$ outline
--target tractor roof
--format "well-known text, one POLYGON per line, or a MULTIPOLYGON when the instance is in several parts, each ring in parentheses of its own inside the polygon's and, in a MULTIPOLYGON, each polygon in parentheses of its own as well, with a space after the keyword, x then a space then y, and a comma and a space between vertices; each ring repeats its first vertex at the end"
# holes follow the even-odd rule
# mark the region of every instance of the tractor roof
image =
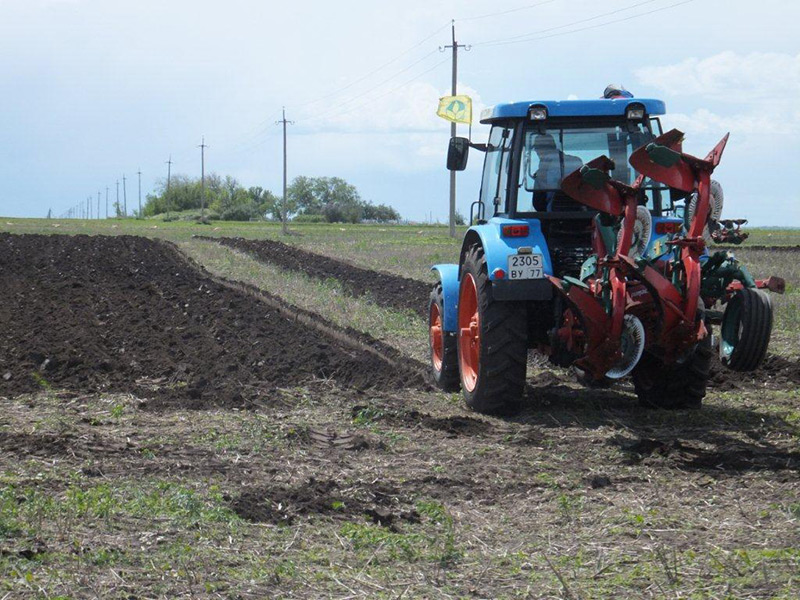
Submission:
POLYGON ((646 113, 653 116, 665 114, 665 104, 662 100, 639 98, 619 98, 615 99, 567 100, 555 101, 551 100, 508 103, 499 104, 484 110, 480 116, 480 123, 492 123, 498 120, 520 118, 527 118, 529 109, 533 105, 542 105, 546 107, 548 112, 548 117, 559 117, 563 118, 580 117, 624 116, 627 107, 632 104, 644 105, 646 113))

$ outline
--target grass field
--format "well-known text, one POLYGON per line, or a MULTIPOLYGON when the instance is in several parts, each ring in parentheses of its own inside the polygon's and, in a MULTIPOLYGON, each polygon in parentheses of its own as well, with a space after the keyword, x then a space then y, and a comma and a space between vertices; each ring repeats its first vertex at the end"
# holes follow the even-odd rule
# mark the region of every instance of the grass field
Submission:
MULTIPOLYGON (((263 400, 256 407, 150 410, 146 392, 103 393, 93 389, 61 389, 43 378, 38 392, 3 397, 0 425, 0 592, 1 598, 567 598, 797 598, 800 594, 800 409, 798 388, 755 378, 735 388, 711 388, 703 411, 650 411, 638 407, 629 384, 606 390, 585 390, 564 370, 552 369, 532 354, 524 411, 511 419, 488 418, 466 411, 459 396, 410 387, 387 391, 354 390, 333 378, 286 386, 264 386, 263 400)), ((426 361, 427 331, 420 315, 376 305, 369 297, 353 297, 335 280, 321 280, 281 269, 195 235, 276 239, 362 266, 431 282, 430 264, 457 260, 460 241, 449 239, 445 227, 302 225, 287 239, 276 225, 231 223, 203 225, 146 221, 62 221, 0 219, 0 232, 146 236, 168 240, 214 276, 252 285, 337 326, 361 331, 396 349, 409 364, 426 361)), ((773 273, 787 278, 787 295, 776 299, 775 353, 794 361, 800 353, 800 273, 793 253, 747 249, 747 245, 790 246, 800 244, 800 231, 756 230, 737 254, 759 278, 773 273)))

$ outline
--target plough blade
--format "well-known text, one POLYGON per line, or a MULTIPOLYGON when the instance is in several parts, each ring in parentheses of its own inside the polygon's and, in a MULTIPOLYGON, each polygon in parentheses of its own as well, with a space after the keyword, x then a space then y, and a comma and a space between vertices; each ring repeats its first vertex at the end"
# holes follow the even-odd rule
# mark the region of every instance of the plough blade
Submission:
POLYGON ((634 151, 629 158, 629 163, 641 174, 674 188, 690 193, 694 189, 695 178, 690 166, 681 160, 682 154, 682 142, 684 135, 681 131, 674 129, 656 138, 650 143, 634 151))
POLYGON ((640 174, 687 193, 694 191, 697 185, 697 171, 712 172, 719 163, 730 134, 725 135, 704 160, 682 152, 682 142, 684 135, 680 130, 673 129, 633 152, 630 157, 629 162, 640 174))

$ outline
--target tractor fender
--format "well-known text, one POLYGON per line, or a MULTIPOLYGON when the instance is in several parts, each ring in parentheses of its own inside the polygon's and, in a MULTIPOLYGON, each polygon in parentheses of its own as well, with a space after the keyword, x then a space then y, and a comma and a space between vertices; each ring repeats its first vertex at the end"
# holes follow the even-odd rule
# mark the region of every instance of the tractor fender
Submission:
POLYGON ((459 265, 463 264, 465 254, 472 245, 479 244, 483 249, 488 271, 489 279, 493 282, 496 278, 494 271, 499 268, 506 272, 508 266, 508 255, 515 254, 520 247, 530 247, 533 253, 538 253, 542 255, 545 276, 553 274, 552 261, 547 243, 542 233, 540 221, 536 219, 511 219, 499 217, 494 217, 487 223, 470 227, 463 240, 460 256, 459 265), (529 234, 524 237, 502 237, 502 229, 503 225, 529 225, 529 234))
POLYGON ((442 285, 444 314, 443 319, 443 327, 446 332, 457 332, 457 319, 459 287, 459 266, 455 264, 437 264, 430 269, 437 274, 442 285))

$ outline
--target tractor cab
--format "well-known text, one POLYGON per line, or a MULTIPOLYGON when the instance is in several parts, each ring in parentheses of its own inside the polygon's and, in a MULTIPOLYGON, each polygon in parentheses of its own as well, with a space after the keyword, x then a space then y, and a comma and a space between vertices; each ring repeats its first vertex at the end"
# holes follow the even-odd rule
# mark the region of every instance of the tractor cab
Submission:
MULTIPOLYGON (((456 170, 465 168, 469 147, 485 152, 482 184, 479 197, 471 206, 469 222, 479 227, 512 220, 525 221, 539 230, 551 249, 557 249, 545 262, 553 269, 547 273, 558 276, 578 275, 583 262, 592 252, 592 221, 597 213, 567 196, 560 187, 564 177, 598 156, 604 155, 614 160, 615 168, 610 174, 613 179, 631 186, 638 175, 628 163, 630 154, 662 133, 659 118, 666 110, 661 100, 616 97, 612 99, 521 102, 497 105, 482 112, 480 122, 492 126, 487 144, 472 144, 464 138, 453 138, 448 153, 448 166, 456 170)), ((682 227, 683 219, 677 213, 670 190, 662 184, 646 179, 640 188, 639 224, 634 245, 637 254, 655 257, 665 253, 667 235, 682 227)))

